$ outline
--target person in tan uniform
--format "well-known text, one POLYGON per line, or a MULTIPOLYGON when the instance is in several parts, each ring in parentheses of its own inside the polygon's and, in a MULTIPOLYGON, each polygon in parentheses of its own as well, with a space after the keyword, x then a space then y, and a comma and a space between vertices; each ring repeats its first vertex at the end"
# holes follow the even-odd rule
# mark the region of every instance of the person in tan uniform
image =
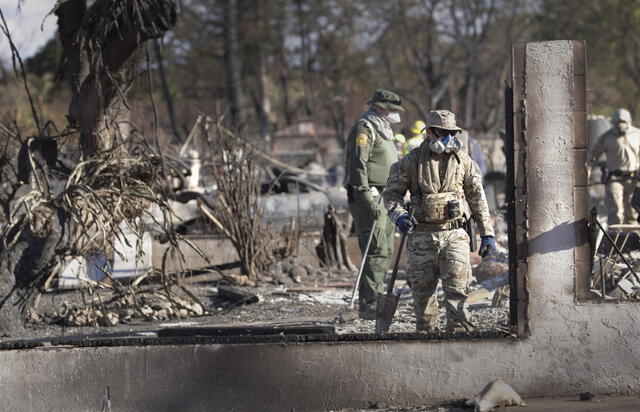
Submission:
POLYGON ((588 155, 588 162, 589 170, 603 153, 606 157, 606 165, 609 172, 606 184, 608 215, 608 221, 609 225, 623 223, 628 224, 637 222, 637 213, 630 204, 638 176, 638 170, 640 166, 640 129, 632 126, 630 113, 625 109, 617 109, 612 116, 613 128, 598 137, 588 155))
POLYGON ((440 279, 444 289, 448 331, 458 330, 462 327, 468 331, 472 327, 467 309, 467 289, 470 271, 469 248, 469 236, 465 230, 466 216, 462 213, 463 201, 467 202, 478 226, 482 241, 479 253, 483 256, 495 247, 494 233, 482 183, 482 175, 477 164, 461 148, 462 144, 455 136, 462 130, 456 124, 454 114, 446 110, 436 110, 429 113, 428 126, 425 142, 391 167, 383 198, 389 217, 403 233, 409 234, 407 280, 413 294, 417 330, 437 331, 438 319, 436 289, 440 279), (405 207, 403 198, 409 190, 414 213, 412 218, 405 207))

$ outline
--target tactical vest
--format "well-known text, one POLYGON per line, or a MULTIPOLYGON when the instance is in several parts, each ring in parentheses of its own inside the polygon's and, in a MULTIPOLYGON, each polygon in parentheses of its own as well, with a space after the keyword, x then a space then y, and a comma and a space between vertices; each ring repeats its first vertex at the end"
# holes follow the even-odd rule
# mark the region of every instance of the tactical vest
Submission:
MULTIPOLYGON (((414 215, 419 223, 434 224, 446 224, 461 219, 463 215, 464 201, 465 197, 461 185, 454 191, 435 193, 423 193, 417 180, 421 177, 418 176, 418 165, 416 162, 414 172, 415 180, 410 181, 411 203, 415 210, 414 215)), ((456 180, 458 182, 460 170, 456 166, 456 180)))
POLYGON ((392 164, 398 161, 397 150, 393 141, 385 138, 367 121, 363 121, 368 124, 368 129, 372 131, 372 137, 374 140, 367 163, 368 179, 370 186, 385 186, 389 176, 389 170, 392 164))
POLYGON ((414 214, 419 223, 438 224, 447 223, 462 218, 462 211, 464 196, 462 192, 444 192, 442 193, 417 195, 412 197, 412 203, 415 210, 414 214))

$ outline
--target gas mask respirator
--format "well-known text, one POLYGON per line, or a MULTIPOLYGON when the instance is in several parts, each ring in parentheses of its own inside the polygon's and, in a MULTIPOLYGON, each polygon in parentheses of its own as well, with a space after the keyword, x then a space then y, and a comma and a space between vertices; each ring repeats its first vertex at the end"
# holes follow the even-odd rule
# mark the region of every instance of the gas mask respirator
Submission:
POLYGON ((400 114, 397 112, 391 112, 386 115, 385 118, 389 123, 390 124, 396 124, 401 122, 400 114))
POLYGON ((625 123, 621 122, 616 125, 616 127, 617 135, 621 137, 626 135, 627 133, 628 125, 625 123))
POLYGON ((432 152, 440 154, 444 152, 449 153, 454 152, 458 152, 462 146, 460 140, 448 133, 445 137, 438 138, 433 140, 429 143, 429 147, 432 152))

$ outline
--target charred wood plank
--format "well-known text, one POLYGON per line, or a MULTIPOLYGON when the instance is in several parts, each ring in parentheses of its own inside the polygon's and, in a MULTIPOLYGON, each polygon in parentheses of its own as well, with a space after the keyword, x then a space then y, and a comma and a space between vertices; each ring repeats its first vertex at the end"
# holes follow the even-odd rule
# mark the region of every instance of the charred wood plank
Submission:
POLYGON ((318 326, 296 325, 285 325, 283 326, 257 326, 235 327, 199 327, 177 328, 162 329, 157 332, 158 337, 180 337, 203 336, 259 336, 282 335, 308 335, 331 334, 335 333, 335 328, 332 326, 318 326))
POLYGON ((230 286, 220 286, 218 289, 218 297, 237 303, 241 303, 245 304, 256 303, 259 301, 259 296, 249 291, 242 288, 230 286))

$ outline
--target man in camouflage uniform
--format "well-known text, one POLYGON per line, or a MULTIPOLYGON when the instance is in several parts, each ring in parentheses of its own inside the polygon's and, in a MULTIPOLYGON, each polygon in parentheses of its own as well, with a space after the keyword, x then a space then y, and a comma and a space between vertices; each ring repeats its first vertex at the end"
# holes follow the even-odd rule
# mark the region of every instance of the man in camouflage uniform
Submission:
POLYGON ((347 189, 350 212, 353 216, 360 249, 364 255, 369 235, 374 231, 363 270, 361 282, 359 286, 359 310, 361 319, 375 319, 377 295, 385 290, 383 282, 391 262, 395 231, 392 223, 386 217, 386 211, 381 204, 381 194, 387 181, 390 166, 399 159, 394 141, 394 135, 390 125, 400 121, 398 112, 403 110, 400 99, 396 93, 381 89, 376 91, 372 99, 367 103, 370 107, 354 125, 349 135, 346 150, 346 172, 345 185, 347 189))
POLYGON ((469 236, 464 229, 465 218, 461 211, 462 201, 466 200, 478 225, 482 240, 479 254, 484 255, 495 246, 494 234, 482 183, 482 176, 478 166, 464 151, 460 150, 461 144, 454 136, 462 130, 456 124, 454 114, 443 109, 429 112, 427 135, 423 144, 392 166, 386 188, 383 193, 384 203, 389 217, 399 228, 401 232, 410 234, 407 279, 413 293, 416 318, 416 330, 437 331, 438 321, 436 291, 438 280, 442 280, 447 316, 447 330, 469 329, 471 325, 467 309, 467 288, 470 270, 469 251, 469 236), (415 217, 410 218, 404 204, 405 193, 409 190, 415 217))
POLYGON ((615 126, 597 138, 588 156, 588 165, 590 169, 604 152, 606 156, 606 163, 609 174, 606 185, 609 224, 636 223, 637 213, 630 204, 636 184, 636 180, 640 166, 640 129, 632 126, 630 113, 624 109, 618 109, 613 114, 611 123, 615 126))

